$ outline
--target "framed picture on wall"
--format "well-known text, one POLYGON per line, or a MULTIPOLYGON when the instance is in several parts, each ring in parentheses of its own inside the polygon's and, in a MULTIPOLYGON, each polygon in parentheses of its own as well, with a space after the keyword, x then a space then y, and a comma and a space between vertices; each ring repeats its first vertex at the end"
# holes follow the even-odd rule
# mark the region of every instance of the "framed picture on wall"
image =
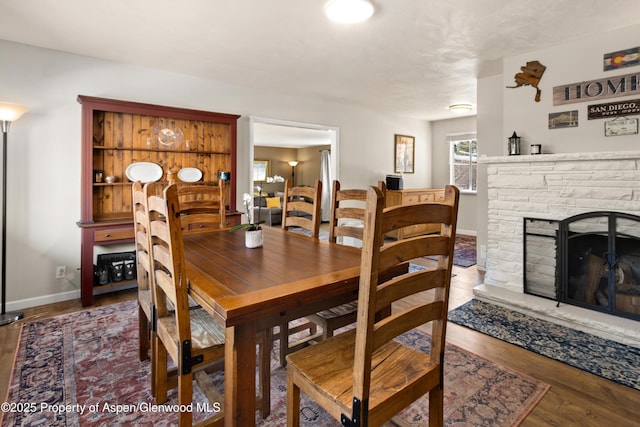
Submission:
POLYGON ((631 119, 625 117, 621 117, 604 123, 605 129, 605 136, 618 136, 627 135, 638 134, 638 119, 635 118, 631 119))
POLYGON ((253 160, 253 181, 265 181, 267 176, 270 176, 270 160, 253 160))
POLYGON ((395 134, 394 153, 394 173, 414 173, 415 139, 413 136, 401 135, 395 134))

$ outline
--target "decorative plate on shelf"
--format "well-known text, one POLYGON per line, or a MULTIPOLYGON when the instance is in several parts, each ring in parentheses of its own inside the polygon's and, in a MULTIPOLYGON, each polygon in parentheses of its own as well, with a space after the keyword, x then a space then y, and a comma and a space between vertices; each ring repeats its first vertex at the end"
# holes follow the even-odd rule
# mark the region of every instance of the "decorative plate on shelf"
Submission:
POLYGON ((129 165, 126 170, 126 176, 130 181, 153 182, 157 181, 161 179, 163 175, 163 170, 158 164, 150 162, 137 162, 129 165))
POLYGON ((199 181, 202 177, 202 172, 197 168, 190 167, 186 167, 179 170, 177 175, 179 179, 183 182, 195 182, 199 181))
POLYGON ((182 143, 183 135, 182 130, 178 127, 167 125, 166 127, 162 121, 154 130, 156 136, 160 147, 162 148, 171 149, 178 147, 182 143))

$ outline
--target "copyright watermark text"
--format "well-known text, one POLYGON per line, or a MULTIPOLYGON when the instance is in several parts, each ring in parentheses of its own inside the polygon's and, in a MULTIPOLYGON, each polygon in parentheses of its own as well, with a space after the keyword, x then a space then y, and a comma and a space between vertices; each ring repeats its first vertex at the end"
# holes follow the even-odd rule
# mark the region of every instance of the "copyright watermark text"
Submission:
POLYGON ((32 413, 41 412, 64 413, 76 413, 82 415, 86 413, 114 413, 118 414, 140 412, 158 413, 189 412, 219 413, 222 409, 221 403, 217 402, 192 403, 187 405, 169 404, 156 404, 147 402, 143 402, 134 404, 116 404, 108 402, 104 402, 92 404, 51 404, 44 402, 39 403, 27 402, 3 402, 0 406, 1 411, 5 413, 32 413))

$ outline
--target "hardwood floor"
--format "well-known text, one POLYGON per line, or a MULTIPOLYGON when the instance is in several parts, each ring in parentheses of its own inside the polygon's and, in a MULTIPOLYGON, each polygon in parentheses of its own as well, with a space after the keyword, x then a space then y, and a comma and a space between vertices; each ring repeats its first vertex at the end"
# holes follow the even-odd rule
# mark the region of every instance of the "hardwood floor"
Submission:
MULTIPOLYGON (((499 364, 529 375, 551 385, 550 389, 537 406, 522 423, 523 427, 534 426, 560 426, 564 427, 579 426, 605 426, 630 427, 639 425, 640 392, 596 376, 457 325, 449 322, 447 339, 449 342, 499 364)), ((48 317, 60 314, 82 310, 79 299, 25 310, 25 317, 23 321, 0 328, 0 396, 6 396, 10 376, 19 335, 20 323, 48 317)), ((482 281, 481 275, 474 266, 466 269, 455 267, 450 296, 450 307, 454 308, 471 299, 473 287, 482 281)), ((104 305, 137 298, 134 290, 99 296, 95 298, 95 305, 104 305)))

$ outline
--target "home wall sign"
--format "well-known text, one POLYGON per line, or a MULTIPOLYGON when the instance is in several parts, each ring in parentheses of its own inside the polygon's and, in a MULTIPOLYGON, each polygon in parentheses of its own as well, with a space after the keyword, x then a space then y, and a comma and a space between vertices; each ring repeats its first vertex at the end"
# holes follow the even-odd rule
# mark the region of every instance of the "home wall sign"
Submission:
POLYGON ((591 101, 602 99, 640 94, 640 72, 636 73, 595 80, 586 81, 553 87, 553 105, 559 105, 591 101))
POLYGON ((610 103, 589 105, 587 109, 588 113, 588 118, 589 120, 602 118, 640 114, 640 99, 635 99, 633 100, 629 100, 610 103))
POLYGON ((618 136, 636 134, 638 133, 638 119, 618 118, 611 121, 605 122, 605 136, 618 136))
POLYGON ((609 53, 604 54, 604 62, 603 66, 604 71, 609 71, 621 68, 633 66, 640 65, 640 47, 634 47, 636 48, 627 49, 609 53))
POLYGON ((514 79, 516 84, 515 86, 507 86, 507 88, 516 88, 529 85, 536 89, 535 102, 540 102, 541 92, 538 86, 546 67, 538 61, 528 61, 525 66, 521 67, 521 72, 514 75, 514 79))

